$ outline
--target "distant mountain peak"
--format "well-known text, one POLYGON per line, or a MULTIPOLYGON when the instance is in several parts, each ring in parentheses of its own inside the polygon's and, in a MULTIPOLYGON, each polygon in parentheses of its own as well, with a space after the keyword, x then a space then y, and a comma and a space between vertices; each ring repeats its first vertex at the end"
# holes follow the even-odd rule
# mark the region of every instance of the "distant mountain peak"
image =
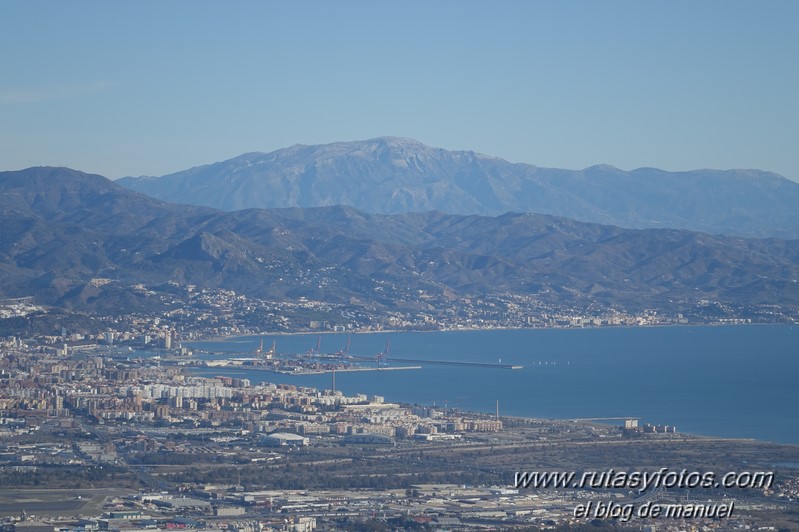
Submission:
POLYGON ((585 172, 606 172, 613 173, 622 172, 624 171, 612 165, 608 164, 596 164, 598 165, 593 165, 584 169, 585 172))
POLYGON ((49 185, 53 187, 74 187, 78 186, 95 187, 106 189, 113 185, 108 179, 100 175, 87 173, 69 168, 64 167, 38 166, 15 172, 0 172, 0 193, 13 187, 26 188, 32 185, 49 185))
POLYGON ((409 147, 426 149, 428 146, 415 139, 406 137, 384 136, 372 139, 366 142, 379 142, 391 147, 409 147))

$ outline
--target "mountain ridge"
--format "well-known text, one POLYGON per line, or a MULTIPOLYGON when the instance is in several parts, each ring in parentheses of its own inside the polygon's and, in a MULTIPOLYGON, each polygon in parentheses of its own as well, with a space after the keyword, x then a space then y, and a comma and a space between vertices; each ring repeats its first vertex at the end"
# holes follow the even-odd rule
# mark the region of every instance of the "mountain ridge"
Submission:
MULTIPOLYGON (((346 206, 229 211, 166 203, 129 190, 99 176, 62 169, 0 172, 0 270, 3 274, 1 297, 36 295, 40 302, 85 310, 104 303, 102 288, 85 289, 96 278, 114 279, 129 285, 168 283, 230 289, 250 296, 277 300, 303 297, 342 304, 358 300, 380 308, 415 308, 424 303, 419 294, 441 301, 512 293, 549 303, 608 308, 692 308, 704 299, 739 306, 756 305, 799 306, 799 240, 736 238, 672 229, 630 229, 580 222, 550 215, 507 213, 499 216, 453 215, 433 211, 403 214, 372 214, 346 206), (27 173, 41 176, 29 180, 27 173)), ((138 299, 127 296, 128 305, 138 299)))
POLYGON ((582 170, 566 170, 511 162, 467 150, 453 151, 427 146, 410 138, 380 137, 364 141, 339 142, 319 145, 296 145, 266 153, 250 152, 222 161, 159 177, 125 177, 116 183, 169 202, 208 206, 227 211, 255 208, 308 207, 346 205, 375 214, 394 214, 435 210, 450 214, 479 214, 493 216, 508 212, 526 212, 555 215, 582 221, 631 228, 664 227, 742 236, 799 238, 799 184, 774 173, 758 170, 699 170, 672 172, 646 167, 628 171, 604 164, 590 166, 582 170))

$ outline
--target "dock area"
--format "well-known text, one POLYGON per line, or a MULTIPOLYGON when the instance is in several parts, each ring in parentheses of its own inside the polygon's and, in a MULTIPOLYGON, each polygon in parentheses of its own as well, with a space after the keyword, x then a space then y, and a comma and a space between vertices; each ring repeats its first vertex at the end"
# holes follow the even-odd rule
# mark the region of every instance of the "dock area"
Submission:
POLYGON ((205 367, 243 369, 249 371, 259 371, 287 375, 306 375, 327 374, 333 372, 357 372, 380 371, 414 370, 423 369, 420 365, 386 366, 373 367, 367 366, 345 366, 323 367, 315 367, 299 365, 295 366, 272 366, 252 365, 230 362, 232 361, 220 361, 220 362, 209 364, 206 362, 201 365, 205 367))
MULTIPOLYGON (((471 362, 465 361, 458 361, 436 360, 409 358, 390 357, 390 361, 394 362, 420 364, 444 365, 459 366, 465 366, 489 368, 500 369, 518 370, 523 368, 523 366, 519 365, 496 363, 471 362)), ((373 358, 361 357, 352 357, 357 360, 374 360, 373 358)))

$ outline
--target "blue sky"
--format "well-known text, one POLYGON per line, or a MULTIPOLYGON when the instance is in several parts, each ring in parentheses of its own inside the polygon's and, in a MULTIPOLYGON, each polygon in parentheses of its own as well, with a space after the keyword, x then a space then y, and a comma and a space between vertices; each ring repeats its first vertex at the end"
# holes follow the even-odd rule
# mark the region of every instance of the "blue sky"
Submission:
POLYGON ((624 169, 651 166, 674 170, 701 168, 762 168, 799 180, 799 31, 799 2, 674 1, 662 2, 409 1, 397 2, 242 2, 163 1, 141 2, 31 2, 6 0, 0 3, 0 171, 39 165, 62 165, 115 178, 127 175, 160 175, 254 151, 269 151, 297 143, 312 144, 389 135, 409 137, 446 149, 467 149, 542 166, 578 168, 606 162, 624 169))

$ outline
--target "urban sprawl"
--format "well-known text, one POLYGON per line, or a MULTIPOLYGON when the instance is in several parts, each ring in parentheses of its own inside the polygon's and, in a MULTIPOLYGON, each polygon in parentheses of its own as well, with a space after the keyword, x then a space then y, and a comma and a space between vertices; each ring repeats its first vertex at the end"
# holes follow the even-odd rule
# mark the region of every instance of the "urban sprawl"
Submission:
MULTIPOLYGON (((508 327, 564 327, 748 322, 768 316, 768 308, 746 317, 707 301, 693 314, 591 312, 552 308, 524 298, 488 298, 460 301, 456 309, 371 313, 366 309, 304 300, 276 303, 249 299, 230 291, 184 287, 179 300, 162 301, 165 311, 124 316, 91 316, 92 330, 62 330, 7 335, 0 342, 0 516, 5 530, 34 532, 116 530, 223 529, 237 532, 335 530, 429 530, 554 528, 585 525, 592 522, 574 508, 608 507, 608 499, 626 507, 643 504, 654 495, 607 489, 527 489, 512 485, 515 471, 533 466, 558 469, 582 459, 586 469, 610 451, 640 466, 639 453, 668 448, 673 460, 712 456, 741 443, 679 434, 674 427, 654 426, 630 418, 615 424, 514 418, 494 413, 467 412, 447 406, 395 404, 379 396, 346 395, 334 388, 322 389, 282 384, 255 384, 245 378, 197 373, 235 366, 279 370, 274 351, 260 348, 249 358, 212 364, 197 361, 184 342, 233 335, 319 331, 343 332, 508 327)), ((752 527, 766 515, 795 512, 799 483, 795 475, 778 475, 775 485, 752 490, 709 490, 701 496, 725 505, 735 496, 735 515, 693 519, 692 524, 705 530, 752 527)), ((52 311, 27 298, 0 303, 0 321, 39 319, 52 311)), ((683 520, 634 519, 629 522, 602 515, 604 525, 647 527, 652 530, 683 530, 683 520)), ((796 448, 752 443, 751 453, 796 463, 796 448)), ((298 358, 286 363, 294 372, 335 370, 337 363, 298 358)), ((686 491, 656 494, 671 504, 685 504, 686 491)), ((140 286, 143 297, 167 298, 171 296, 140 286)), ((717 467, 742 465, 731 462, 714 462, 717 467)))

